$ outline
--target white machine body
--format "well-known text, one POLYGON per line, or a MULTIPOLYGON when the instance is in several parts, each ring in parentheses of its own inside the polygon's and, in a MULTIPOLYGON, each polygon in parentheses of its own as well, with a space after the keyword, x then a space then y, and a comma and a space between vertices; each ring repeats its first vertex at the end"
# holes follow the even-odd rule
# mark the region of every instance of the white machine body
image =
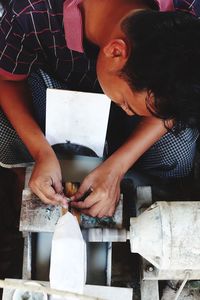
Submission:
POLYGON ((182 202, 169 202, 161 201, 153 204, 139 216, 130 220, 130 234, 131 252, 138 253, 160 270, 200 270, 200 201, 182 202))

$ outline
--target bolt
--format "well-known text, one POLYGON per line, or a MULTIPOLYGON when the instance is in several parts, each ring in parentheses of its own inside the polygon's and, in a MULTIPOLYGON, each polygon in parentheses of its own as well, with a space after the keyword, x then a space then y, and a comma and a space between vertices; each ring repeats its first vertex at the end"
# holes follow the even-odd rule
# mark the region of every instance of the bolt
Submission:
POLYGON ((146 268, 146 272, 153 272, 154 271, 154 267, 152 265, 148 265, 146 268))

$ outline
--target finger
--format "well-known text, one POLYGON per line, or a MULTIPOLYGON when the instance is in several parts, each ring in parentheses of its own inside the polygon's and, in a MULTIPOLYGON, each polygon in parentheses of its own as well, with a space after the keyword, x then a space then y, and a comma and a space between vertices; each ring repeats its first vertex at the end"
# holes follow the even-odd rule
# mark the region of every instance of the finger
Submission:
POLYGON ((44 184, 41 188, 41 186, 39 187, 39 191, 47 198, 50 200, 56 201, 60 201, 63 197, 59 194, 57 194, 53 186, 48 184, 44 184))
POLYGON ((45 204, 56 205, 54 206, 60 205, 65 208, 69 207, 68 206, 68 204, 66 200, 65 201, 65 197, 63 201, 62 197, 61 199, 59 194, 56 194, 54 199, 52 199, 54 200, 50 199, 44 195, 41 191, 37 191, 37 195, 41 201, 45 203, 45 204))
POLYGON ((64 189, 63 186, 61 182, 61 180, 56 180, 54 181, 53 182, 53 186, 56 192, 56 193, 61 194, 62 194, 64 189))
POLYGON ((49 205, 58 205, 58 202, 53 200, 48 199, 44 194, 39 191, 36 192, 38 193, 35 193, 42 202, 49 205))
POLYGON ((98 209, 98 213, 95 215, 99 218, 108 217, 112 217, 112 211, 114 210, 109 207, 105 207, 105 206, 103 207, 98 209))
POLYGON ((98 207, 95 207, 94 205, 94 207, 87 209, 80 210, 82 211, 80 212, 86 215, 88 215, 92 217, 97 217, 98 213, 98 207))
POLYGON ((83 209, 82 211, 81 209, 81 214, 84 214, 92 217, 96 217, 94 216, 89 213, 89 209, 83 209))
POLYGON ((71 206, 79 209, 88 209, 98 202, 99 202, 99 198, 94 192, 88 196, 84 201, 82 201, 76 202, 78 201, 73 201, 71 202, 71 206))
POLYGON ((98 213, 97 212, 96 217, 100 218, 107 217, 108 217, 108 215, 102 211, 98 213))
POLYGON ((64 189, 60 180, 53 182, 53 187, 55 191, 55 197, 54 199, 59 202, 60 202, 61 206, 63 206, 65 208, 69 207, 68 206, 67 198, 64 193, 63 191, 64 189))
POLYGON ((91 213, 93 217, 94 216, 100 218, 107 217, 111 217, 113 216, 116 209, 117 203, 118 202, 111 203, 108 198, 107 201, 102 203, 100 202, 99 202, 95 205, 90 208, 88 212, 90 215, 91 213))
POLYGON ((112 217, 114 214, 118 205, 120 197, 120 193, 117 193, 116 202, 112 205, 111 206, 108 211, 107 214, 108 217, 112 217))
POLYGON ((46 181, 41 188, 41 185, 37 187, 33 186, 32 187, 30 183, 31 188, 36 195, 45 203, 50 204, 57 205, 61 203, 64 203, 62 204, 66 205, 66 199, 63 195, 59 194, 57 194, 55 190, 51 185, 50 183, 46 181))
POLYGON ((86 184, 83 182, 76 193, 70 198, 74 201, 80 200, 78 199, 82 197, 90 190, 91 190, 91 185, 86 184))
POLYGON ((90 209, 85 209, 81 210, 81 213, 88 215, 92 217, 96 217, 101 218, 106 217, 109 215, 103 210, 105 209, 100 210, 100 207, 97 205, 92 206, 90 209))
POLYGON ((120 189, 117 193, 117 198, 116 196, 117 201, 116 202, 116 206, 117 206, 120 200, 120 194, 121 196, 120 189))
POLYGON ((113 208, 110 208, 107 215, 108 217, 112 217, 114 215, 115 211, 115 207, 111 207, 113 208))

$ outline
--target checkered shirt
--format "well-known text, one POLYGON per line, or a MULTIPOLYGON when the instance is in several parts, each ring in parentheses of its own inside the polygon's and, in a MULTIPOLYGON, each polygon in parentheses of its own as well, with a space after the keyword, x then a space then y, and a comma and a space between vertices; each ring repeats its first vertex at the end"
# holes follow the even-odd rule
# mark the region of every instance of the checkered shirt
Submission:
POLYGON ((32 72, 40 68, 54 75, 59 81, 67 82, 70 89, 86 91, 92 91, 96 83, 96 61, 93 59, 88 59, 85 54, 74 51, 67 48, 66 43, 63 22, 63 0, 11 0, 7 8, 5 6, 5 11, 0 23, 0 74, 5 75, 14 79, 21 79, 25 78, 32 72))

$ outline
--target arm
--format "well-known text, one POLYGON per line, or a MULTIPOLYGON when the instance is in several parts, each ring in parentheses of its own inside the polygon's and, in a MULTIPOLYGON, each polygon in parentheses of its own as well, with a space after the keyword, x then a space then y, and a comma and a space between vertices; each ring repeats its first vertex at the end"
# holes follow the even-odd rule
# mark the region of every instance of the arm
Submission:
POLYGON ((11 123, 26 146, 35 161, 35 167, 29 184, 34 193, 38 195, 40 199, 46 203, 54 204, 58 204, 59 201, 65 204, 65 198, 61 195, 62 193, 61 175, 60 166, 55 154, 45 138, 40 128, 34 119, 31 106, 31 95, 27 83, 24 81, 11 81, 6 78, 1 76, 0 81, 0 106, 11 123))
POLYGON ((141 122, 138 127, 124 144, 103 163, 88 175, 84 180, 78 192, 74 197, 74 201, 81 196, 91 187, 95 190, 88 196, 84 202, 79 202, 73 201, 72 205, 77 208, 82 209, 82 212, 94 216, 102 217, 103 216, 112 216, 118 202, 120 190, 120 182, 124 175, 143 153, 164 135, 167 131, 164 126, 163 121, 154 117, 146 117, 141 122))

